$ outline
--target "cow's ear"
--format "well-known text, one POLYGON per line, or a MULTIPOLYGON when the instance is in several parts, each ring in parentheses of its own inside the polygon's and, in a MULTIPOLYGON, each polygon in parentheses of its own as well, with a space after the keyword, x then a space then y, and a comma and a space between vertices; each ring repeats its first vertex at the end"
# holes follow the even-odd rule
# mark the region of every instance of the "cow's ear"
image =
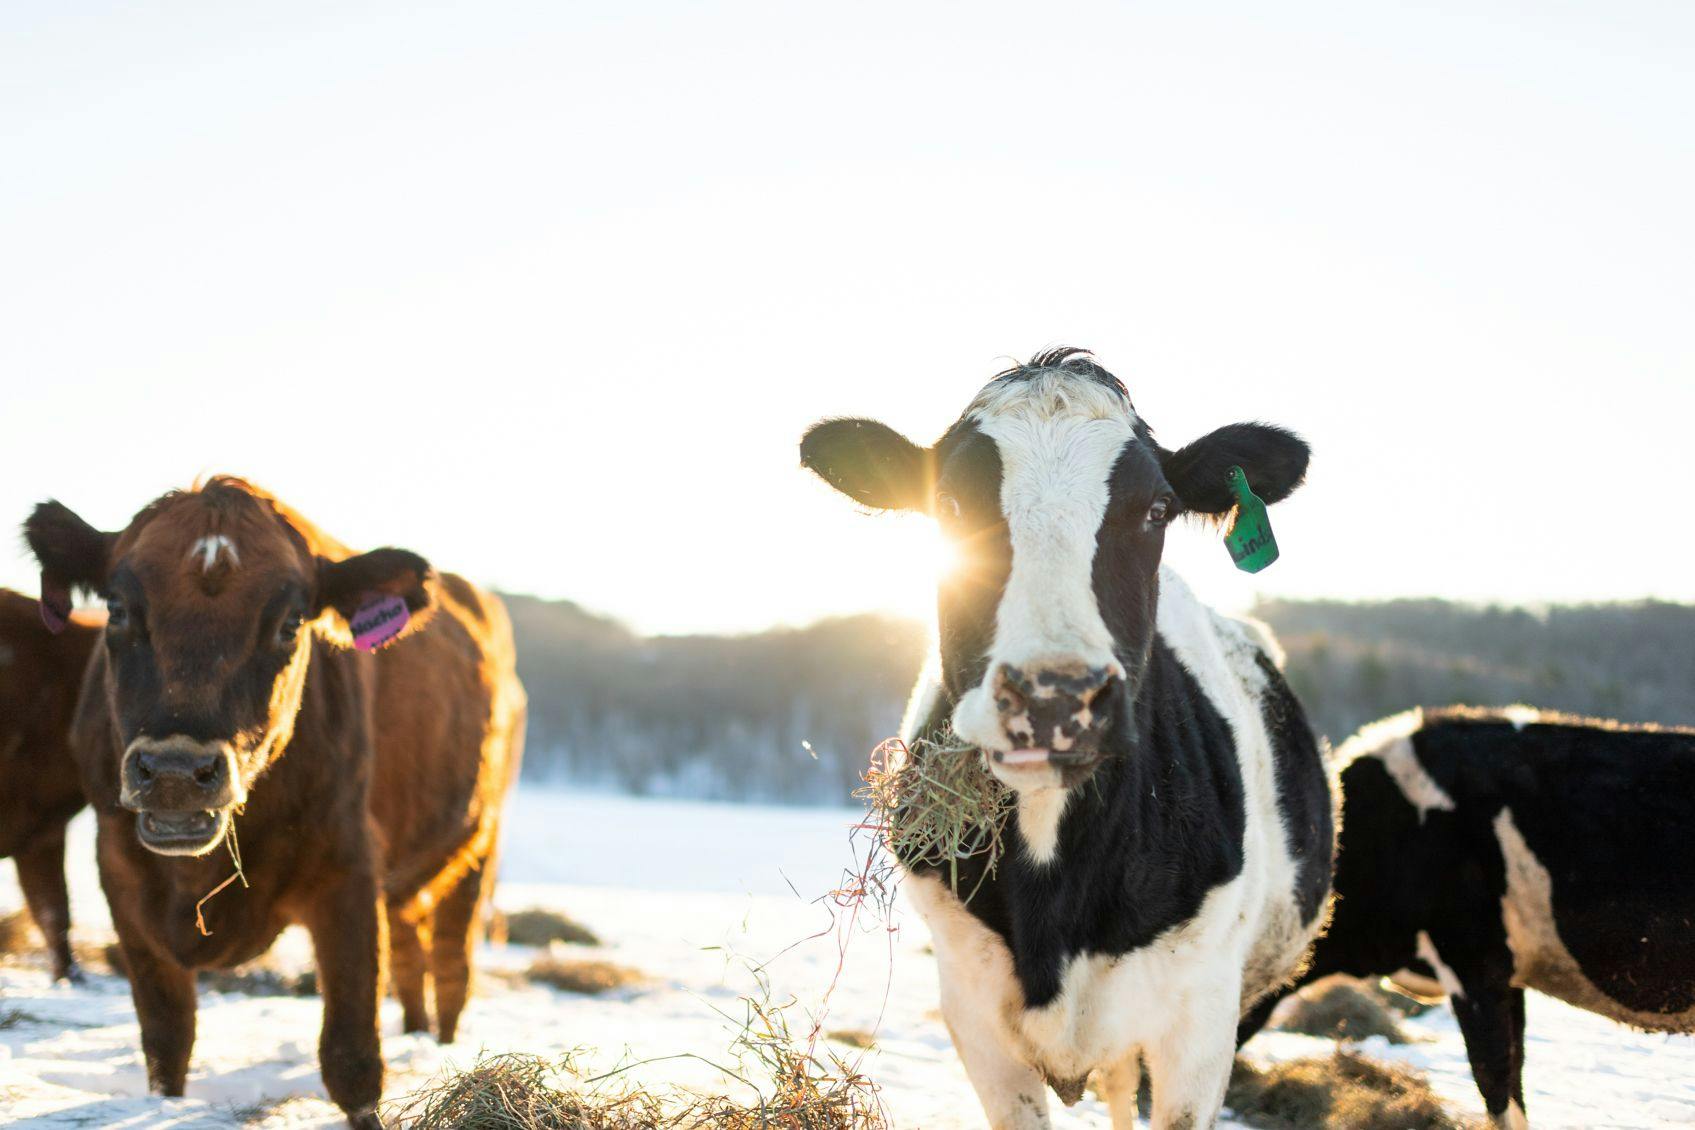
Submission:
POLYGON ((435 607, 436 576, 428 561, 414 552, 393 548, 382 548, 337 561, 319 557, 315 615, 320 632, 332 642, 373 651, 422 627, 435 607))
POLYGON ((847 418, 822 421, 807 431, 800 444, 801 463, 839 491, 863 505, 886 510, 929 511, 934 481, 934 451, 918 446, 886 425, 872 420, 847 418))
POLYGON ((1262 423, 1240 423, 1224 426, 1174 452, 1161 452, 1163 472, 1187 511, 1215 516, 1228 513, 1236 502, 1228 480, 1231 466, 1241 467, 1253 492, 1269 505, 1288 497, 1303 481, 1311 454, 1306 441, 1288 430, 1262 423))
POLYGON ((94 595, 104 591, 116 534, 99 531, 57 500, 38 504, 23 526, 24 538, 41 567, 41 605, 43 621, 55 632, 62 631, 70 615, 73 592, 80 590, 94 595))

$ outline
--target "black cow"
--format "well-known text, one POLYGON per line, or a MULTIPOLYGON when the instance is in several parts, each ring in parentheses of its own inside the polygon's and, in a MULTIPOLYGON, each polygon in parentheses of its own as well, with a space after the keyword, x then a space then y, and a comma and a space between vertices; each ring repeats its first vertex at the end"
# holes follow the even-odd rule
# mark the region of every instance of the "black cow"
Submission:
POLYGON ((1268 636, 1199 605, 1182 581, 1160 566, 1166 526, 1183 512, 1217 516, 1230 511, 1229 468, 1239 466, 1268 503, 1290 494, 1304 476, 1309 449, 1290 433, 1263 425, 1230 425, 1174 452, 1158 445, 1120 382, 1078 350, 1055 350, 992 379, 933 447, 919 447, 877 422, 850 419, 821 422, 802 441, 802 462, 847 496, 872 507, 932 513, 965 562, 940 587, 940 657, 914 697, 906 734, 926 738, 949 726, 1017 796, 1006 855, 986 878, 979 858, 965 862, 956 892, 934 859, 907 859, 907 887, 934 934, 944 1018, 994 1129, 1047 1127, 1046 1084, 1074 1103, 1091 1071, 1101 1071, 1115 1128, 1134 1126, 1141 1062, 1149 1067, 1156 1127, 1211 1126, 1220 1111, 1242 1010, 1292 976, 1319 927, 1328 897, 1333 846, 1332 796, 1315 739, 1280 673, 1268 636))
MULTIPOLYGON (((1463 708, 1409 712, 1369 726, 1340 747, 1344 808, 1333 923, 1315 951, 1308 979, 1336 973, 1390 977, 1415 991, 1448 997, 1463 1032, 1474 1075, 1490 1115, 1499 1126, 1526 1127, 1522 1077, 1526 987, 1641 1029, 1695 1031, 1695 829, 1688 812, 1695 793, 1695 730, 1631 726, 1515 708, 1494 711, 1463 708)), ((1267 999, 1244 1024, 1243 1038, 1260 1028, 1275 1001, 1267 999)))

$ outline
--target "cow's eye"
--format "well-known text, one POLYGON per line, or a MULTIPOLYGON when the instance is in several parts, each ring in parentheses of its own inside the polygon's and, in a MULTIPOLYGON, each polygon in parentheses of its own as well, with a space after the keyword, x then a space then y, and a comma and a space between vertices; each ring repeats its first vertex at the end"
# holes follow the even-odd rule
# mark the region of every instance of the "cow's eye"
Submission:
POLYGON ((291 649, 296 644, 303 621, 303 617, 300 611, 290 611, 279 624, 277 634, 279 646, 291 649))
POLYGON ((962 511, 958 500, 950 494, 942 493, 938 495, 936 507, 938 516, 944 519, 956 520, 961 517, 962 511))
POLYGON ((110 597, 107 601, 108 626, 109 630, 121 630, 127 627, 129 623, 129 614, 128 607, 122 599, 117 597, 110 597))
POLYGON ((1156 500, 1149 509, 1147 517, 1148 524, 1153 527, 1162 527, 1169 523, 1176 513, 1175 501, 1172 496, 1167 495, 1156 500))

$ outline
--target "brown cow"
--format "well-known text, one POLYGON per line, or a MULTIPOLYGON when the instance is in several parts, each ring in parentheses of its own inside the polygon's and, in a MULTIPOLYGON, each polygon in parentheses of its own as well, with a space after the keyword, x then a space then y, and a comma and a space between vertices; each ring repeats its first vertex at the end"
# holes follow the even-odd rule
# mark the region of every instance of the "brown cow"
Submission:
POLYGON ((520 757, 524 709, 507 618, 500 604, 454 576, 436 577, 423 557, 393 548, 355 555, 269 495, 238 479, 218 477, 193 490, 163 495, 117 533, 98 532, 56 501, 37 506, 24 532, 43 569, 43 603, 61 607, 71 587, 102 593, 109 603, 105 645, 90 663, 72 736, 84 788, 97 813, 100 873, 129 972, 151 1087, 164 1095, 182 1095, 195 1032, 195 969, 235 965, 263 953, 287 924, 302 924, 312 937, 324 1010, 319 1050, 325 1088, 356 1126, 377 1126, 383 1073, 378 1031, 386 918, 399 926, 395 961, 409 1028, 425 1026, 421 928, 430 929, 441 1037, 452 1039, 468 986, 472 924, 491 885, 501 802, 520 757), (246 878, 205 903, 198 905, 237 870, 246 878), (399 638, 381 661, 360 651, 399 638))
POLYGON ((82 980, 69 945, 69 905, 64 870, 66 824, 86 803, 69 747, 69 731, 87 659, 101 633, 98 623, 72 618, 56 636, 44 624, 37 600, 0 588, 0 858, 13 857, 28 909, 49 947, 55 979, 82 980))

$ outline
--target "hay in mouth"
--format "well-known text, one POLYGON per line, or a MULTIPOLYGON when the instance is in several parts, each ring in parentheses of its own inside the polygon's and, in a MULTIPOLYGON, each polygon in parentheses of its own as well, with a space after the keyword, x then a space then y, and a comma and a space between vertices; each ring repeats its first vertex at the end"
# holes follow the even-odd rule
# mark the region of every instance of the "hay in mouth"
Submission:
POLYGON ((986 768, 980 749, 961 742, 949 729, 932 738, 918 739, 909 744, 893 738, 875 749, 857 797, 866 801, 878 823, 879 833, 889 851, 904 864, 924 863, 946 871, 951 888, 967 902, 994 871, 1004 848, 1005 829, 1014 807, 1014 794, 986 768), (960 892, 960 863, 983 856, 983 871, 970 892, 960 892))

